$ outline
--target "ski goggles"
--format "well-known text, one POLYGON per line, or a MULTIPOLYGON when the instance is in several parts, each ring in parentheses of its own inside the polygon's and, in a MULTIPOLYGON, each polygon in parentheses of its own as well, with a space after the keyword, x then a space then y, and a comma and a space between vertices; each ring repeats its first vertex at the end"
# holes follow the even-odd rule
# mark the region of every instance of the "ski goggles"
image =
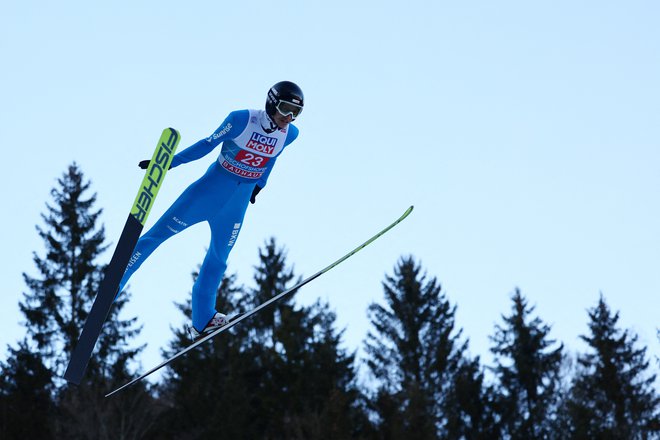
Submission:
POLYGON ((303 107, 300 105, 294 104, 290 102, 286 101, 279 101, 276 107, 277 111, 283 116, 291 116, 292 120, 297 118, 302 111, 303 107))

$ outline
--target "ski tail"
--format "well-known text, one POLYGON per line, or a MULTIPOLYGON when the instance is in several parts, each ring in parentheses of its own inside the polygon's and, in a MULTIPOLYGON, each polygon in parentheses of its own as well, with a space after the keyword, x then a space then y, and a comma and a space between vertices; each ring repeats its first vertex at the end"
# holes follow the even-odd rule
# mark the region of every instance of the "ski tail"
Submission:
POLYGON ((169 168, 180 139, 179 133, 174 128, 168 128, 163 131, 122 232, 110 262, 107 267, 96 297, 74 350, 64 376, 68 382, 78 385, 81 381, 96 343, 114 300, 122 277, 135 247, 154 201, 169 168))
POLYGON ((206 341, 223 332, 275 302, 297 290, 327 272, 331 270, 375 241, 404 220, 412 212, 414 207, 410 206, 398 219, 375 235, 339 259, 292 287, 280 293, 251 310, 247 312, 234 316, 226 325, 199 339, 160 364, 113 391, 109 392, 105 397, 111 396, 134 384, 160 369, 206 341))

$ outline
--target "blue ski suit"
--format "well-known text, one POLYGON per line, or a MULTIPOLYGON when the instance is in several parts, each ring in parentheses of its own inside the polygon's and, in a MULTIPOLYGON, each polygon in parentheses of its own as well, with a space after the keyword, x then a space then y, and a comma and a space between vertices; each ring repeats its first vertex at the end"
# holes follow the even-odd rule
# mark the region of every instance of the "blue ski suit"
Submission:
POLYGON ((226 269, 227 258, 237 239, 250 198, 256 185, 263 188, 276 161, 283 149, 297 138, 299 130, 290 123, 285 129, 276 128, 264 110, 241 110, 232 112, 212 135, 199 141, 182 151, 173 158, 172 168, 202 158, 222 143, 220 154, 203 176, 188 187, 159 219, 150 230, 139 239, 119 287, 120 293, 131 276, 157 247, 170 237, 199 222, 208 221, 211 231, 210 245, 192 290, 192 326, 201 331, 215 314, 216 293, 226 269))

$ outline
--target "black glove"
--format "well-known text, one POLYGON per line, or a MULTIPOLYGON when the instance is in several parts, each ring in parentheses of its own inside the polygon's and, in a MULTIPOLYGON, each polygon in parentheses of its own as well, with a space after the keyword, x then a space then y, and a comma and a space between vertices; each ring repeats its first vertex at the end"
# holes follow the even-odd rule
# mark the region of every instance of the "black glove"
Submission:
MULTIPOLYGON (((149 167, 150 161, 151 160, 143 160, 139 162, 138 166, 142 169, 146 169, 149 167)), ((170 166, 168 169, 170 169, 172 168, 171 163, 170 166)))
POLYGON ((256 199, 256 197, 258 194, 262 189, 260 186, 256 185, 255 185, 250 199, 250 203, 253 204, 255 203, 256 199))

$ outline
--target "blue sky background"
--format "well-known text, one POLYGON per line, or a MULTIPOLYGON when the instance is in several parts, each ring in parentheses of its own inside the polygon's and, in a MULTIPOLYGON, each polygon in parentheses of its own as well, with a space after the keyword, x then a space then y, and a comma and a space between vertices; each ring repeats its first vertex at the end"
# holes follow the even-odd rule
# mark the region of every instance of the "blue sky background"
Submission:
MULTIPOLYGON (((587 332, 587 309, 594 306, 602 292, 611 308, 621 313, 620 325, 636 332, 653 357, 659 356, 660 264, 660 80, 660 4, 654 1, 418 1, 250 2, 172 1, 58 2, 9 0, 0 6, 4 26, 0 30, 0 127, 3 143, 1 243, 0 354, 24 335, 18 304, 26 288, 20 273, 36 274, 31 253, 44 254, 36 229, 57 179, 74 160, 92 182, 109 242, 116 243, 142 177, 136 162, 149 157, 163 128, 171 125, 182 133, 181 149, 210 134, 231 110, 263 107, 268 87, 283 79, 296 81, 305 91, 306 107, 299 121, 300 137, 279 160, 267 187, 250 209, 228 267, 249 287, 259 247, 272 235, 286 248, 297 275, 310 275, 362 242, 414 204, 416 212, 394 231, 298 293, 300 304, 326 299, 337 314, 347 348, 358 349, 367 333, 366 306, 383 298, 381 282, 403 255, 415 255, 426 271, 440 281, 450 300, 458 306, 457 324, 470 339, 470 351, 488 361, 489 336, 511 306, 510 296, 517 286, 570 351, 586 349, 578 336, 587 332)), ((137 342, 149 344, 141 359, 145 368, 159 362, 159 351, 171 337, 170 328, 185 323, 173 304, 189 297, 191 273, 202 260, 209 238, 208 227, 199 225, 165 243, 131 280, 132 299, 124 316, 138 316, 145 329, 137 342)), ((151 225, 187 185, 200 176, 216 157, 218 152, 170 172, 147 225, 151 225)))

